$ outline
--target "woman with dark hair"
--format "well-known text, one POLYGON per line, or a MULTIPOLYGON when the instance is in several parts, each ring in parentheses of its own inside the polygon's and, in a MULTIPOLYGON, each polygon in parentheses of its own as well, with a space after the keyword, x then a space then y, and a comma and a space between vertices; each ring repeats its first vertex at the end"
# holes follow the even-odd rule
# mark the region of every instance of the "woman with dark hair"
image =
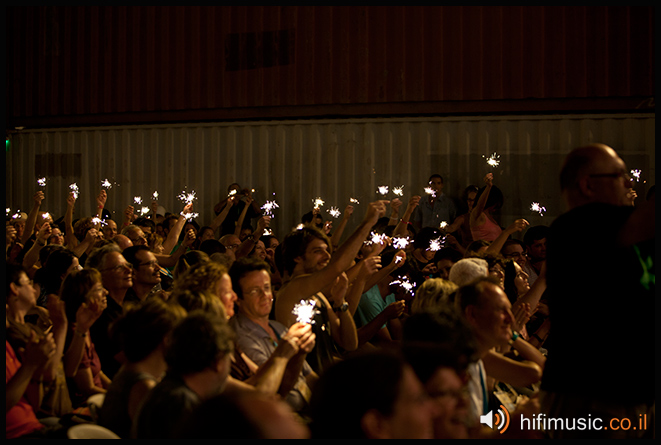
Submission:
POLYGON ((43 257, 39 256, 43 266, 35 272, 35 282, 41 286, 40 293, 36 304, 45 308, 46 302, 46 296, 49 294, 59 294, 63 281, 68 274, 74 271, 82 269, 80 265, 78 257, 75 256, 74 252, 66 248, 56 245, 50 245, 41 250, 43 251, 48 248, 43 257))
POLYGON ((178 304, 169 303, 157 298, 152 298, 136 304, 129 305, 123 315, 115 324, 113 330, 119 338, 122 351, 127 361, 122 366, 110 385, 99 414, 99 424, 111 430, 122 438, 129 438, 132 425, 140 404, 147 394, 158 382, 166 371, 165 352, 168 337, 179 321, 185 318, 186 310, 178 304))
POLYGON ((483 239, 490 242, 495 240, 502 233, 502 229, 493 217, 493 213, 502 207, 504 199, 502 192, 499 188, 493 185, 493 174, 490 173, 485 176, 485 186, 480 188, 476 196, 476 204, 470 214, 470 227, 472 236, 474 240, 483 239))
POLYGON ((383 350, 349 357, 329 367, 321 376, 312 393, 310 415, 311 419, 310 428, 313 439, 370 439, 374 438, 413 439, 433 438, 433 406, 420 381, 416 376, 412 368, 404 359, 392 352, 383 350))

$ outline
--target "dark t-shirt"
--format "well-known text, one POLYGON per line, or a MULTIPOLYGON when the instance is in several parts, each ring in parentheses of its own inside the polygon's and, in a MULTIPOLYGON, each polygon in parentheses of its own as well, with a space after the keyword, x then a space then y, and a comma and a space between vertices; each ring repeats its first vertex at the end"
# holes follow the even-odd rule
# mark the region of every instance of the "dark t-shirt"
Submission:
POLYGON ((559 217, 552 223, 547 240, 547 296, 550 310, 552 347, 549 351, 541 388, 549 391, 582 395, 599 400, 629 403, 648 402, 654 398, 655 343, 654 338, 655 309, 654 272, 654 240, 634 246, 619 246, 616 241, 618 232, 632 213, 634 207, 620 207, 603 204, 590 204, 572 210, 559 217))

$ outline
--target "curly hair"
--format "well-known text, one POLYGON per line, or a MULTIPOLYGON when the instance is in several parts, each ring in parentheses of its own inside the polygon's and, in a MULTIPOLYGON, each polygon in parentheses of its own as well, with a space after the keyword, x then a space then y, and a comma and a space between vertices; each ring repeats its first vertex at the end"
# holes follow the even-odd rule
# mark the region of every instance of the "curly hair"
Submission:
POLYGON ((216 285, 225 274, 229 274, 227 268, 223 265, 219 263, 211 261, 204 261, 193 265, 176 278, 174 282, 174 290, 186 289, 194 292, 207 291, 215 295, 216 291, 216 285))

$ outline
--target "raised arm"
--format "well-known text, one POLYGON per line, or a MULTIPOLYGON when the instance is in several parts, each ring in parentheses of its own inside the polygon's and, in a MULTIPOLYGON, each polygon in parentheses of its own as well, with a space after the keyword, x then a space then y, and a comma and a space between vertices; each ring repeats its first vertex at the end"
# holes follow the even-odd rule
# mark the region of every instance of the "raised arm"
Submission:
POLYGON ((73 224, 73 213, 75 205, 76 199, 75 193, 73 191, 68 194, 67 201, 67 208, 64 216, 65 236, 66 246, 71 249, 77 247, 80 241, 75 237, 74 233, 73 224))
POLYGON ((421 196, 416 195, 410 198, 406 209, 401 219, 395 228, 393 232, 393 236, 407 236, 408 233, 407 228, 408 224, 415 209, 418 207, 421 196))
POLYGON ((341 238, 348 222, 348 221, 353 213, 354 209, 353 205, 347 205, 342 216, 342 218, 339 223, 332 235, 331 240, 334 251, 338 248, 340 244, 341 238))
POLYGON ((42 202, 45 197, 44 193, 41 191, 37 191, 33 196, 33 206, 27 218, 21 242, 24 246, 33 234, 40 208, 42 202))
POLYGON ((168 234, 167 238, 163 244, 163 252, 171 253, 178 242, 179 237, 183 228, 185 224, 186 220, 185 214, 191 213, 193 205, 192 203, 187 203, 184 207, 176 222, 168 234))
POLYGON ((480 222, 478 221, 482 215, 484 211, 487 200, 491 189, 493 185, 493 173, 488 173, 484 179, 486 187, 482 193, 474 208, 470 214, 470 224, 473 228, 480 222))
POLYGON ((496 255, 500 254, 500 252, 504 244, 509 238, 513 233, 520 232, 524 229, 529 226, 529 222, 524 219, 517 219, 504 230, 500 234, 488 247, 486 252, 489 254, 496 255))

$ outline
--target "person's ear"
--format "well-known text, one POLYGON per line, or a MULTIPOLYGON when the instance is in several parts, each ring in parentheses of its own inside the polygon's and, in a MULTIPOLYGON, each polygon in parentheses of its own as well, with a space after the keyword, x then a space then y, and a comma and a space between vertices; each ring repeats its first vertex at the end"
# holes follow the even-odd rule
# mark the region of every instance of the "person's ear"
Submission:
POLYGON ((589 197, 593 196, 594 192, 594 187, 593 183, 588 176, 584 176, 578 180, 578 187, 582 195, 589 197))
POLYGON ((369 439, 390 439, 388 424, 383 415, 375 409, 371 409, 365 413, 361 419, 361 426, 365 436, 369 439))

